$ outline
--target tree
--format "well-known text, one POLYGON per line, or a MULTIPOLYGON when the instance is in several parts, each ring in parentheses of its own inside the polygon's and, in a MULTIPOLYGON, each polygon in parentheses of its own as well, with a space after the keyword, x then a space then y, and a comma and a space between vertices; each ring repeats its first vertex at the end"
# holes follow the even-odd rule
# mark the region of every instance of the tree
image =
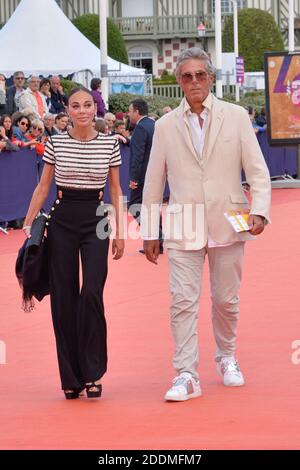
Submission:
MULTIPOLYGON (((245 71, 262 71, 264 66, 264 52, 271 51, 284 51, 284 46, 283 39, 279 28, 271 14, 265 11, 258 9, 251 8, 239 10, 238 17, 239 51, 239 55, 243 57, 245 62, 245 71)), ((225 24, 223 35, 223 52, 232 52, 234 49, 233 24, 233 17, 230 17, 225 24)))
MULTIPOLYGON (((111 18, 107 18, 107 33, 108 51, 108 55, 112 58, 118 61, 123 63, 128 64, 128 55, 124 40, 121 33, 116 25, 111 18)), ((83 34, 92 42, 98 47, 100 43, 99 32, 99 16, 95 14, 87 14, 76 18, 73 23, 79 30, 83 34)))

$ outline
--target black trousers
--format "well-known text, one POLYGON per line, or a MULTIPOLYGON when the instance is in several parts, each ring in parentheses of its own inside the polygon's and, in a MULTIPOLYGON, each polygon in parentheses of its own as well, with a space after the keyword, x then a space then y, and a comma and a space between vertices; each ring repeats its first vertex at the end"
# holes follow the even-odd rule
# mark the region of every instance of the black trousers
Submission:
MULTIPOLYGON (((128 209, 129 211, 133 216, 138 224, 140 225, 140 217, 141 207, 143 196, 143 184, 130 192, 130 198, 128 204, 128 209)), ((160 214, 159 227, 159 238, 160 246, 163 247, 163 242, 162 221, 162 217, 160 214)))
POLYGON ((107 369, 107 334, 103 300, 103 291, 107 275, 107 262, 109 243, 107 218, 103 215, 97 217, 96 212, 99 205, 99 190, 72 190, 58 187, 58 197, 53 206, 48 228, 51 299, 51 307, 53 323, 56 340, 58 360, 62 389, 83 389, 85 383, 95 381, 102 377, 107 369), (95 232, 99 221, 98 230, 100 225, 105 227, 106 236, 99 238, 95 232), (82 271, 82 285, 80 290, 79 267, 79 256, 81 257, 82 271))

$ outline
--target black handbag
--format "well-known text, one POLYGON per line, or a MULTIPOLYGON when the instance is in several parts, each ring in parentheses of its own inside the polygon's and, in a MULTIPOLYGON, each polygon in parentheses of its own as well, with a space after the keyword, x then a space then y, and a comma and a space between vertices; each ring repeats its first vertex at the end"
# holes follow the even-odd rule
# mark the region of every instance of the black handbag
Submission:
POLYGON ((46 295, 50 294, 49 277, 48 248, 47 236, 46 238, 45 233, 46 225, 48 216, 46 214, 42 214, 33 221, 31 229, 31 237, 26 239, 19 251, 15 269, 17 278, 22 289, 23 306, 22 307, 24 311, 28 312, 34 309, 34 303, 33 296, 40 302, 46 295))

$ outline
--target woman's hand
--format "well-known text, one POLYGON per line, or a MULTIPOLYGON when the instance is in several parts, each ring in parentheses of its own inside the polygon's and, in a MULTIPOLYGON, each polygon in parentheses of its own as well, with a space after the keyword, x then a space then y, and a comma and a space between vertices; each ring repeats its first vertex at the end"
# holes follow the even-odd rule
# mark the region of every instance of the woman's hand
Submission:
POLYGON ((127 141, 125 137, 119 134, 115 134, 114 136, 116 139, 124 144, 126 144, 127 141))
POLYGON ((26 237, 27 238, 31 238, 31 225, 25 225, 25 223, 22 229, 26 237))
POLYGON ((6 138, 6 134, 5 129, 3 126, 0 126, 0 136, 4 139, 6 138))
POLYGON ((120 259, 123 255, 125 246, 124 239, 121 239, 117 237, 114 239, 113 240, 112 245, 112 249, 113 259, 116 260, 120 259))

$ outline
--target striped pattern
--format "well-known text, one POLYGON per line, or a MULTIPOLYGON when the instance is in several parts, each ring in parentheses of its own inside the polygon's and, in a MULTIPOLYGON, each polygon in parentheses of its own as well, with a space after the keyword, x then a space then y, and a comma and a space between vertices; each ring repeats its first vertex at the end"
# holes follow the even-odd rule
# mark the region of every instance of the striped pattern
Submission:
POLYGON ((87 142, 83 142, 73 138, 67 133, 51 136, 46 145, 43 160, 47 163, 55 166, 55 181, 58 186, 81 189, 96 189, 104 188, 110 167, 121 165, 121 158, 118 141, 113 137, 100 134, 94 139, 87 142))

